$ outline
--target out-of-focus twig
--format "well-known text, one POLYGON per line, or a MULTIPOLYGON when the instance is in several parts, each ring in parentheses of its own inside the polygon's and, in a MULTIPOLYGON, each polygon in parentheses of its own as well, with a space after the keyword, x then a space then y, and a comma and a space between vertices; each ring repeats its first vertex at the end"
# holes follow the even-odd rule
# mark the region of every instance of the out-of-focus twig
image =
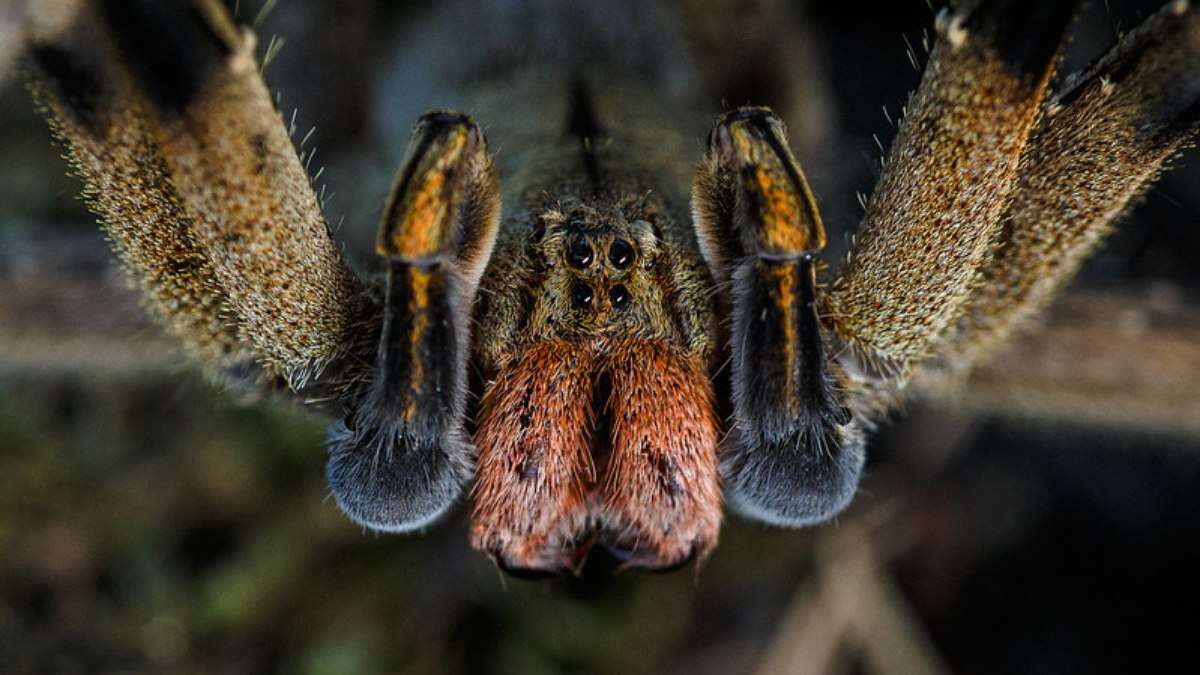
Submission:
POLYGON ((1182 300, 1175 288, 1153 285, 1138 292, 1076 292, 1065 295, 1049 311, 1043 326, 1011 344, 962 383, 930 379, 920 384, 922 394, 932 402, 973 412, 1030 418, 1049 422, 1064 420, 1095 427, 1200 436, 1200 322, 1200 309, 1182 300))
MULTIPOLYGON (((962 382, 928 378, 913 385, 927 404, 970 415, 987 414, 1159 433, 1200 437, 1200 308, 1186 302, 1170 289, 1151 287, 1138 292, 1070 292, 1050 309, 1044 326, 1018 340, 962 382)), ((0 372, 38 372, 46 375, 80 373, 107 375, 178 370, 185 362, 163 332, 145 315, 98 232, 55 237, 7 235, 0 240, 0 372)))
MULTIPOLYGON (((948 670, 922 627, 922 623, 886 572, 887 555, 874 544, 875 534, 884 528, 862 522, 879 515, 878 511, 830 532, 818 548, 816 573, 798 592, 779 627, 758 670, 759 675, 814 675, 838 672, 841 658, 852 652, 871 673, 942 673, 948 670)), ((895 520, 885 514, 883 519, 889 523, 895 520)))
POLYGON ((45 375, 79 374, 112 377, 167 372, 181 369, 185 362, 161 330, 146 315, 99 232, 83 235, 24 237, 13 235, 0 236, 0 372, 45 375))
POLYGON ((914 516, 915 496, 973 436, 976 426, 970 418, 952 416, 947 421, 938 412, 921 408, 913 411, 914 422, 903 426, 901 447, 919 446, 905 455, 907 462, 885 464, 871 476, 871 490, 890 496, 884 501, 861 500, 839 519, 839 526, 822 530, 815 549, 816 570, 801 585, 767 647, 757 673, 761 675, 818 673, 825 675, 848 670, 842 659, 851 654, 870 673, 940 673, 948 671, 917 615, 893 581, 887 569, 889 562, 912 550, 928 533, 922 530, 923 519, 914 516), (918 431, 938 427, 939 434, 923 434, 918 431), (942 423, 931 425, 931 417, 942 423))

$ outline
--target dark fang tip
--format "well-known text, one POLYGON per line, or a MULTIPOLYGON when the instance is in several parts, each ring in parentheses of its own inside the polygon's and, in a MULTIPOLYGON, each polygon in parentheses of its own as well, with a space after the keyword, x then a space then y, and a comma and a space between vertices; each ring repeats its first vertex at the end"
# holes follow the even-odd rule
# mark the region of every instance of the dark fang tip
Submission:
POLYGON ((507 575, 516 579, 528 581, 544 580, 561 576, 565 570, 561 570, 537 568, 529 568, 510 565, 502 556, 496 555, 493 559, 498 568, 507 575))
POLYGON ((688 553, 677 560, 664 563, 659 559, 656 553, 639 548, 636 544, 622 540, 602 542, 602 550, 618 562, 617 568, 619 571, 634 570, 656 574, 664 574, 677 571, 693 563, 697 558, 702 547, 694 543, 688 553))

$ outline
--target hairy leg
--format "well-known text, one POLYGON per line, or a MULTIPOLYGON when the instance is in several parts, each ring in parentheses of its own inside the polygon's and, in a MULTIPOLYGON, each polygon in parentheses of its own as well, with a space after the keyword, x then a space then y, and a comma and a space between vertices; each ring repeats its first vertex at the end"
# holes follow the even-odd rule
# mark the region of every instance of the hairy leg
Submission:
POLYGON ((942 332, 958 317, 999 230, 999 221, 1016 176, 1018 161, 1032 127, 1068 23, 1077 3, 1069 1, 1026 3, 1013 0, 975 0, 942 12, 937 19, 937 38, 920 85, 907 104, 907 112, 845 264, 833 283, 822 310, 840 342, 850 350, 842 359, 867 379, 894 374, 893 382, 902 383, 914 364, 928 355, 942 332))
POLYGON ((166 3, 143 0, 44 3, 46 29, 35 32, 30 50, 56 127, 71 144, 95 204, 152 300, 167 314, 175 331, 211 361, 246 344, 257 360, 307 397, 347 408, 346 419, 331 430, 329 481, 338 503, 355 521, 376 529, 403 530, 419 527, 445 511, 461 492, 469 472, 472 450, 462 431, 469 305, 494 241, 499 211, 498 187, 481 131, 465 117, 444 113, 428 114, 417 127, 412 150, 388 206, 377 250, 388 259, 387 297, 381 313, 343 261, 285 126, 259 73, 252 35, 237 28, 217 0, 192 0, 166 3))
POLYGON ((299 387, 344 353, 363 313, 359 281, 344 263, 283 122, 262 79, 254 55, 254 38, 234 25, 222 4, 214 0, 163 3, 150 0, 97 0, 96 8, 129 70, 148 112, 168 175, 194 225, 193 236, 212 262, 213 272, 240 319, 243 333, 266 363, 280 371, 294 387, 299 387))
POLYGON ((47 116, 54 134, 65 144, 71 167, 85 181, 84 198, 99 219, 128 272, 143 293, 144 303, 191 355, 219 377, 255 363, 254 353, 239 340, 240 319, 217 277, 213 260, 196 236, 194 216, 186 211, 157 141, 149 106, 103 32, 94 29, 100 19, 91 6, 78 7, 79 14, 50 11, 56 6, 45 2, 31 11, 27 51, 34 76, 30 86, 47 116))
POLYGON ((1017 330, 1028 324, 1074 274, 1080 265, 1111 230, 1118 216, 1153 183, 1174 156, 1195 139, 1200 113, 1200 11, 1188 2, 1170 2, 1125 37, 1092 65, 1067 80, 1062 91, 1051 99, 1025 150, 1010 204, 1001 220, 1001 238, 993 255, 984 265, 977 288, 957 326, 948 333, 943 362, 954 369, 964 369, 988 357, 1017 330))
POLYGON ((474 452, 463 430, 469 338, 469 308, 495 239, 500 208, 497 177, 481 129, 465 116, 446 112, 428 112, 414 128, 408 155, 386 206, 376 249, 388 261, 386 297, 374 368, 345 395, 346 420, 332 429, 328 475, 332 491, 342 509, 356 521, 375 530, 404 531, 421 527, 444 513, 463 491, 474 452))

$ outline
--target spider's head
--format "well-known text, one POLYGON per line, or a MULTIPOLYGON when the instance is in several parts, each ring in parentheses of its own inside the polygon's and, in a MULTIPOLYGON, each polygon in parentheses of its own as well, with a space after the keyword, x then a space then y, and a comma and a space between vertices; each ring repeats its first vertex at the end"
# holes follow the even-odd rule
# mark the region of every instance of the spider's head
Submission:
POLYGON ((656 224, 657 211, 636 197, 622 200, 602 195, 594 199, 573 198, 556 203, 539 215, 537 223, 542 235, 531 240, 532 259, 541 272, 529 321, 528 335, 534 340, 628 337, 665 337, 671 329, 664 307, 664 289, 660 279, 663 252, 656 224))
MULTIPOLYGON (((529 268, 511 277, 528 279, 528 292, 521 295, 529 314, 485 386, 473 438, 479 451, 473 495, 472 542, 508 572, 553 573, 577 570, 592 549, 605 549, 626 568, 668 569, 705 556, 715 545, 722 515, 717 456, 720 435, 704 340, 712 340, 711 327, 691 328, 685 314, 711 319, 708 290, 696 269, 679 266, 671 228, 679 225, 642 190, 560 193, 533 214, 534 229, 523 243, 521 258, 529 268), (679 299, 680 287, 690 284, 693 294, 686 302, 679 299)), ((485 305, 482 321, 487 322, 495 304, 485 305)))

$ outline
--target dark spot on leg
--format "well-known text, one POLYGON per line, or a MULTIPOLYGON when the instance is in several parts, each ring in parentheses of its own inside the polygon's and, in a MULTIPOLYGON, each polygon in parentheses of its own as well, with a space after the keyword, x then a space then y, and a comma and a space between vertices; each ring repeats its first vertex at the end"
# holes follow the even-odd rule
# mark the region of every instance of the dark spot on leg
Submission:
POLYGON ((103 16, 118 46, 127 60, 140 85, 155 105, 167 112, 178 112, 185 108, 203 86, 210 72, 231 54, 230 47, 217 33, 198 7, 190 3, 156 0, 105 0, 100 3, 103 16))
POLYGON ((201 267, 202 261, 195 258, 185 258, 181 259, 169 259, 166 264, 173 275, 181 275, 201 267))
POLYGON ((532 414, 530 408, 530 402, 532 394, 532 389, 527 389, 523 394, 520 406, 521 414, 518 420, 518 425, 519 431, 523 436, 525 431, 528 429, 532 422, 532 414))
POLYGON ((532 451, 520 460, 516 466, 516 471, 519 478, 522 482, 536 479, 540 473, 540 469, 543 463, 544 457, 544 447, 539 443, 532 451))
POLYGON ((251 143, 255 159, 255 174, 260 175, 265 174, 266 170, 268 151, 267 138, 265 134, 256 134, 251 138, 251 143))
POLYGON ((104 90, 100 75, 76 55, 56 45, 44 44, 34 44, 30 51, 30 57, 41 78, 55 96, 59 98, 79 123, 93 133, 98 134, 101 127, 99 109, 104 90))

